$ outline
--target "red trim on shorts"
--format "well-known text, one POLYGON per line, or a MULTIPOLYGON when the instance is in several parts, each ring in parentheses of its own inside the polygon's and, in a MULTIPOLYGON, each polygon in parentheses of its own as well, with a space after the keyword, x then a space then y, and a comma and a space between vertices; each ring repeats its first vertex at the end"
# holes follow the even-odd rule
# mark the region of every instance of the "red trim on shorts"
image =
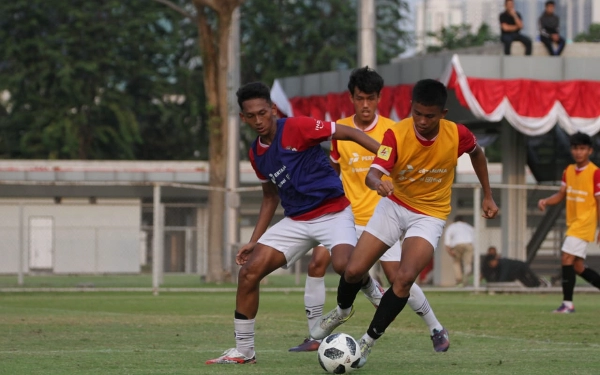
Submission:
POLYGON ((389 199, 401 206, 413 212, 418 214, 430 216, 408 205, 400 200, 395 196, 393 194, 387 197, 389 198, 389 199))
POLYGON ((350 202, 345 195, 344 195, 324 201, 320 206, 308 212, 298 215, 294 217, 289 218, 296 221, 305 221, 309 220, 331 213, 339 212, 343 210, 350 205, 350 202))

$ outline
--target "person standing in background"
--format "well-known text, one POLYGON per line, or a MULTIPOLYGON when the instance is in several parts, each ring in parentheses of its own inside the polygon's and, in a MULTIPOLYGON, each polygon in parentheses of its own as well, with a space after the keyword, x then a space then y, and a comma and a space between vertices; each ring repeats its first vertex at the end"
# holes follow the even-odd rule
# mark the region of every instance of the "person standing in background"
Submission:
POLYGON ((566 198, 566 223, 567 227, 566 236, 561 249, 563 303, 553 313, 574 313, 573 297, 577 274, 595 287, 600 289, 600 275, 594 270, 586 266, 585 261, 588 243, 594 241, 600 244, 600 233, 596 234, 598 227, 600 211, 600 169, 590 160, 593 150, 592 138, 586 134, 577 132, 570 137, 571 154, 575 163, 568 166, 564 171, 560 190, 556 193, 549 197, 538 201, 538 208, 543 212, 547 205, 556 205, 566 198))
POLYGON ((445 233, 445 245, 446 249, 453 259, 454 272, 457 286, 468 286, 468 276, 472 273, 473 251, 474 228, 463 220, 462 216, 457 215, 453 223, 448 226, 445 233))

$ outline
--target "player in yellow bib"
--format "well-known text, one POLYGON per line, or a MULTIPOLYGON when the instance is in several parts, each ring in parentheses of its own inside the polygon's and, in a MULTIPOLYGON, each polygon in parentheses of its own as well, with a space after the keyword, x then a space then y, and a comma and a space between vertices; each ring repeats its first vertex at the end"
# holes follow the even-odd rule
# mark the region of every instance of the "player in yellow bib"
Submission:
MULTIPOLYGON (((350 201, 355 220, 357 236, 362 234, 381 197, 365 185, 365 180, 375 154, 362 147, 356 147, 350 142, 340 142, 332 140, 330 158, 334 168, 341 177, 346 196, 350 201)), ((377 114, 377 106, 380 100, 380 94, 384 84, 383 78, 375 71, 366 66, 353 71, 349 79, 348 88, 355 111, 355 115, 336 121, 336 123, 359 129, 380 143, 387 132, 396 122, 377 114)), ((329 262, 329 254, 324 247, 316 247, 313 251, 305 287, 305 309, 308 318, 309 330, 321 318, 325 299, 324 275, 329 262)), ((440 324, 422 290, 414 283, 410 290, 409 306, 421 317, 428 327, 435 352, 445 352, 449 346, 448 331, 440 324)), ((390 284, 393 284, 393 280, 400 264, 401 252, 400 242, 396 241, 380 259, 383 270, 390 284)), ((312 351, 318 349, 319 341, 309 338, 289 351, 312 351)), ((370 300, 376 286, 375 284, 362 289, 370 300)))
POLYGON ((337 297, 338 306, 323 317, 311 330, 311 336, 317 339, 325 337, 352 316, 353 305, 363 277, 377 260, 399 239, 403 237, 401 261, 393 279, 393 284, 384 294, 367 331, 359 340, 361 355, 358 367, 364 366, 372 347, 407 304, 411 295, 411 288, 418 275, 430 261, 441 236, 450 208, 451 189, 458 158, 465 152, 469 154, 475 172, 481 184, 484 197, 482 204, 483 218, 494 218, 499 210, 492 197, 485 155, 477 144, 474 136, 465 126, 445 120, 447 92, 443 84, 437 81, 428 79, 417 82, 413 88, 411 109, 412 117, 399 122, 386 131, 378 152, 367 174, 366 185, 382 197, 358 242, 339 282, 337 297), (386 174, 391 179, 383 179, 386 174))
POLYGON ((593 151, 592 140, 589 135, 581 133, 575 133, 570 138, 571 153, 575 163, 568 166, 564 171, 560 191, 549 197, 538 201, 538 208, 544 212, 546 206, 557 204, 566 198, 566 221, 567 227, 566 236, 561 251, 563 302, 554 312, 559 313, 574 313, 573 294, 577 274, 596 287, 600 289, 600 275, 595 271, 587 267, 584 262, 586 257, 588 243, 594 241, 600 244, 600 233, 596 234, 598 224, 600 220, 600 169, 589 159, 593 151))

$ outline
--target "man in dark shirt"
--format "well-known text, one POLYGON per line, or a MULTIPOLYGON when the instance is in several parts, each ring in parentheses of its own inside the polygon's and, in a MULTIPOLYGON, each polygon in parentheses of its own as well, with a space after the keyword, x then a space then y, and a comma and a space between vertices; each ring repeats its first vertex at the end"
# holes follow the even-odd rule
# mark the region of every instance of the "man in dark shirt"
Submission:
POLYGON ((512 42, 517 41, 521 42, 525 47, 525 55, 531 55, 532 51, 532 42, 530 38, 520 33, 520 31, 523 27, 522 18, 520 14, 514 8, 514 0, 505 0, 505 12, 501 13, 499 19, 501 27, 501 40, 504 45, 504 55, 510 55, 511 46, 512 42))
POLYGON ((489 253, 484 259, 482 266, 482 274, 487 282, 508 282, 518 280, 527 287, 539 287, 542 283, 540 279, 530 268, 527 263, 518 260, 505 258, 499 258, 495 255, 489 253))
POLYGON ((555 1, 546 1, 545 6, 545 10, 540 17, 539 20, 540 40, 545 46, 550 56, 560 56, 565 46, 565 40, 559 35, 559 18, 554 14, 555 6, 555 1), (557 44, 557 51, 554 50, 554 44, 557 44))

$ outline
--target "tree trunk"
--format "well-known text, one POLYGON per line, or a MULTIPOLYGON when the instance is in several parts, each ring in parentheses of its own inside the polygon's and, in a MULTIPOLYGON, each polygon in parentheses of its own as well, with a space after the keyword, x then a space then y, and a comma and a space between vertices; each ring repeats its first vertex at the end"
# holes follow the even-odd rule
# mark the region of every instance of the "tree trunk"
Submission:
POLYGON ((228 41, 231 30, 232 15, 236 8, 242 4, 245 0, 192 0, 197 12, 195 18, 185 10, 168 0, 154 0, 160 3, 164 4, 195 22, 199 33, 198 43, 202 58, 205 90, 208 110, 209 148, 209 185, 211 189, 208 196, 209 215, 208 232, 208 267, 207 282, 224 282, 226 275, 231 276, 224 268, 224 262, 223 255, 229 253, 226 248, 224 232, 224 222, 227 154, 228 120, 228 41), (205 11, 207 7, 212 9, 218 16, 215 30, 213 21, 208 22, 205 11))
POLYGON ((209 193, 208 254, 208 268, 207 281, 219 283, 225 281, 225 276, 232 276, 224 267, 224 254, 230 254, 226 246, 224 232, 224 221, 226 177, 228 128, 227 124, 228 114, 227 102, 228 82, 228 45, 233 11, 241 4, 242 0, 222 0, 209 6, 218 14, 217 28, 216 32, 209 26, 204 12, 205 0, 194 0, 197 11, 197 22, 200 36, 199 43, 202 54, 205 88, 206 92, 209 118, 209 186, 212 188, 209 193))

